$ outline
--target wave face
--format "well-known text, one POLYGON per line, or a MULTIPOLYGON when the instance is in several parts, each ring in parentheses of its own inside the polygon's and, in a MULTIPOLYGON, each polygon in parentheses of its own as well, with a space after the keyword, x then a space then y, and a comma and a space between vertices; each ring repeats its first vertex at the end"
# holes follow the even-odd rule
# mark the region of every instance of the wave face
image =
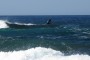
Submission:
POLYGON ((71 59, 76 60, 90 60, 90 56, 86 55, 78 55, 80 54, 66 56, 62 53, 59 51, 57 51, 49 48, 35 47, 37 48, 33 48, 26 50, 17 51, 9 52, 0 52, 0 60, 73 60, 71 59))
POLYGON ((48 25, 50 24, 39 24, 27 23, 22 23, 14 22, 14 23, 7 21, 1 20, 0 23, 1 21, 0 25, 1 27, 0 28, 8 28, 21 29, 27 29, 28 27, 28 29, 32 28, 36 28, 49 27, 56 27, 55 23, 54 25, 52 24, 48 25))
POLYGON ((9 27, 6 23, 6 21, 0 20, 0 29, 3 28, 9 28, 9 27))

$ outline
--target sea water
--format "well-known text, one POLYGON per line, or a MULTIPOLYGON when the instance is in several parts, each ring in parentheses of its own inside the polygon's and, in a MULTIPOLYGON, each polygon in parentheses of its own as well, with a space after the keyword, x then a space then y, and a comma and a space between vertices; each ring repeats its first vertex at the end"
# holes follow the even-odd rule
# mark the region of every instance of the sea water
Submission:
POLYGON ((37 15, 35 16, 0 16, 0 60, 90 60, 90 16, 88 15, 84 16, 84 15, 67 15, 69 16, 62 15, 64 16, 58 15, 45 15, 47 16, 42 15, 38 16, 37 15), (21 28, 15 29, 17 28, 12 28, 8 25, 5 23, 8 22, 12 24, 31 26, 32 25, 38 25, 46 24, 46 22, 50 19, 52 20, 51 24, 56 25, 53 27, 38 27, 28 28, 19 29, 21 28))

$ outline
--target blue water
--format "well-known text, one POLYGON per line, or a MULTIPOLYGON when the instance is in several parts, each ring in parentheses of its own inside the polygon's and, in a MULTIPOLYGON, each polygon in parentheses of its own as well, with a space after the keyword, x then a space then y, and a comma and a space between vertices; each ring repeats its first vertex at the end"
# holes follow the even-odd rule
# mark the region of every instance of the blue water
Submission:
MULTIPOLYGON (((35 54, 36 49, 38 51, 38 50, 43 50, 44 52, 47 52, 47 54, 46 54, 45 56, 43 55, 42 56, 46 57, 46 55, 48 55, 53 53, 54 55, 51 55, 54 56, 55 58, 54 60, 57 58, 58 58, 57 60, 59 60, 59 58, 55 56, 62 56, 63 53, 65 56, 71 56, 72 57, 72 55, 76 55, 74 57, 77 58, 77 60, 80 60, 79 58, 76 57, 77 56, 77 54, 80 54, 78 56, 82 58, 82 56, 81 55, 83 55, 85 58, 84 60, 90 60, 90 56, 89 55, 90 55, 90 16, 89 15, 86 15, 84 16, 84 15, 78 15, 76 16, 74 15, 72 16, 72 15, 65 16, 65 15, 64 16, 58 15, 55 16, 55 15, 47 15, 45 16, 44 15, 42 16, 41 14, 40 16, 0 16, 0 51, 1 51, 0 54, 1 55, 1 52, 5 53, 2 56, 4 55, 6 55, 6 52, 8 52, 8 55, 10 55, 14 53, 13 51, 16 51, 16 54, 18 55, 17 52, 19 52, 22 51, 22 53, 25 53, 26 54, 26 52, 25 51, 28 51, 29 48, 30 54, 31 54, 31 51, 33 51, 32 54, 35 54), (34 27, 34 28, 28 28, 28 29, 24 28, 23 29, 10 28, 10 26, 7 25, 5 22, 10 22, 11 23, 14 24, 14 23, 21 24, 21 25, 24 25, 25 24, 25 25, 28 25, 28 24, 36 24, 37 26, 38 24, 45 24, 50 19, 52 19, 52 24, 55 25, 54 27, 34 27), (58 53, 61 52, 62 54, 61 55, 60 54, 58 55, 58 54, 56 54, 56 53, 54 54, 54 52, 52 50, 55 50, 58 53), (35 51, 34 50, 32 50, 32 48, 35 48, 35 51), (49 49, 48 48, 53 49, 49 51, 49 49), (49 52, 52 51, 52 53, 49 53, 49 52), (84 55, 88 55, 88 57, 84 55), (12 53, 10 53, 12 51, 12 53), (47 51, 49 51, 48 53, 47 51), (46 49, 46 50, 45 50, 46 49), (44 50, 45 50, 45 51, 44 50), (47 51, 46 51, 47 50, 47 51), (9 53, 10 53, 10 54, 9 53), (56 54, 56 55, 55 54, 56 54)), ((42 54, 45 54, 43 52, 40 51, 37 53, 36 54, 39 54, 42 53, 42 54)), ((34 59, 31 59, 31 57, 29 59, 24 59, 24 60, 29 60, 29 59, 34 60, 34 59)), ((9 58, 6 59, 6 60, 9 60, 9 58)), ((37 58, 33 56, 37 60, 37 58)), ((12 55, 15 58, 14 55, 12 55)), ((72 58, 69 59, 72 60, 72 58)), ((20 60, 20 59, 17 59, 17 60, 20 60)), ((21 56, 23 55, 21 54, 21 56)), ((2 58, 4 60, 4 58, 2 58)), ((40 59, 43 60, 43 59, 40 59)), ((69 60, 67 59, 67 60, 69 60)), ((28 54, 29 55, 29 54, 28 54)), ((41 55, 40 55, 41 56, 41 55)), ((63 56, 64 57, 64 56, 63 56)), ((1 58, 1 57, 0 58, 1 58)), ((39 58, 39 57, 38 57, 39 58)), ((22 59, 21 59, 22 60, 22 59)), ((50 59, 49 59, 50 60, 50 59)), ((65 59, 64 59, 65 60, 65 59)), ((82 60, 82 59, 81 60, 82 60)))

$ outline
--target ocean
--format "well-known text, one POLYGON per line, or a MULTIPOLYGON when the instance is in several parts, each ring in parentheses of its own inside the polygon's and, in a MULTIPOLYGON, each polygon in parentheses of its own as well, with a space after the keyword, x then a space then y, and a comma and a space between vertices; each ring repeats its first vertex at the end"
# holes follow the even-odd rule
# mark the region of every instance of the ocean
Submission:
POLYGON ((14 16, 0 16, 0 60, 90 60, 90 15, 26 15, 16 16, 12 15, 14 16), (40 25, 46 24, 49 19, 51 19, 51 24, 54 26, 37 26, 40 25), (15 24, 12 29, 12 25, 13 24, 15 24), (23 28, 19 27, 20 26, 24 26, 23 28), (26 28, 26 26, 29 26, 29 28, 26 28), (6 24, 9 23, 11 24, 11 25, 6 24), (33 26, 34 25, 36 26, 33 26))

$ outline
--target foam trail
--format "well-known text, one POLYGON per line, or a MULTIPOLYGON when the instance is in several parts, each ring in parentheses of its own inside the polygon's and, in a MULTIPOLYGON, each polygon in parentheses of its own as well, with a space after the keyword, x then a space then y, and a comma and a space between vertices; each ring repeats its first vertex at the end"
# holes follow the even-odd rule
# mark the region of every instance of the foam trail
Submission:
POLYGON ((77 55, 63 56, 65 55, 59 51, 58 51, 48 48, 47 48, 38 47, 34 48, 26 50, 20 51, 6 52, 0 52, 0 60, 90 60, 90 56, 88 55, 81 55, 77 54, 77 55))
POLYGON ((8 28, 7 24, 5 22, 7 21, 1 20, 0 21, 0 29, 4 28, 8 28))

